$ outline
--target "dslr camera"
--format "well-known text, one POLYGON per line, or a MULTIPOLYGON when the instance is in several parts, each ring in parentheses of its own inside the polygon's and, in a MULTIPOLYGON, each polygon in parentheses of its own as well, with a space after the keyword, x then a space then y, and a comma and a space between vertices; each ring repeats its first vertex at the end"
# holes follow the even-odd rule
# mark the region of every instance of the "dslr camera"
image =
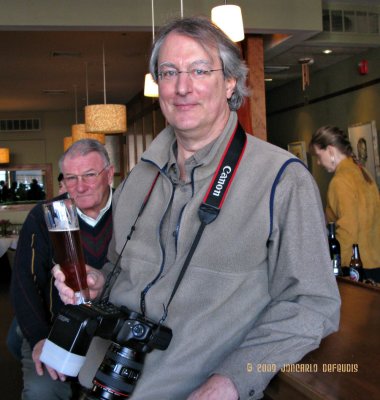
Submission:
POLYGON ((87 303, 79 305, 65 305, 57 316, 42 350, 41 361, 67 376, 77 376, 81 367, 84 363, 86 354, 93 337, 97 336, 112 341, 102 362, 93 380, 93 385, 90 398, 110 400, 130 397, 140 376, 144 363, 145 355, 155 349, 166 350, 170 343, 172 336, 171 329, 160 324, 155 323, 136 312, 132 311, 125 307, 117 307, 109 302, 105 303, 87 303))

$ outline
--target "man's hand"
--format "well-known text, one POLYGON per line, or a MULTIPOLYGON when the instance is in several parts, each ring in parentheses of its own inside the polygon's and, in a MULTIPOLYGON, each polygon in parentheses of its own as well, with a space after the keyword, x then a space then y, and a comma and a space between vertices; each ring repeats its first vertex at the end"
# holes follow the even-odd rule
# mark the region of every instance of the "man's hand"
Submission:
MULTIPOLYGON (((55 265, 52 271, 53 276, 55 279, 54 285, 55 285, 59 293, 60 298, 64 304, 76 304, 76 300, 75 298, 74 291, 65 284, 65 275, 61 270, 59 265, 55 265)), ((100 293, 104 285, 105 279, 103 273, 100 271, 87 265, 86 264, 87 278, 87 283, 89 288, 90 300, 96 298, 100 293)))
MULTIPOLYGON (((33 349, 32 354, 32 358, 35 365, 35 368, 38 375, 41 376, 43 375, 43 365, 40 360, 40 358, 43 346, 46 339, 43 339, 36 343, 36 344, 33 349)), ((52 368, 45 364, 44 364, 49 374, 53 380, 61 379, 59 380, 64 381, 66 380, 66 376, 58 372, 52 368)))
POLYGON ((228 378, 224 376, 215 374, 208 379, 205 383, 192 393, 190 395, 186 400, 238 400, 239 396, 236 388, 233 382, 228 378))

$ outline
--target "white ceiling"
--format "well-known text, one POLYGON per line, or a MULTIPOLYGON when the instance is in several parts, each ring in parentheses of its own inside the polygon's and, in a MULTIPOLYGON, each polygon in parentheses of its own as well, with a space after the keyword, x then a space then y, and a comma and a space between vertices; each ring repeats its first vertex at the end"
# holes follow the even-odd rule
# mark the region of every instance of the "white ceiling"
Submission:
MULTIPOLYGON (((0 31, 0 112, 16 111, 65 110, 73 110, 77 115, 78 122, 83 121, 82 110, 86 104, 102 103, 104 98, 103 61, 102 57, 103 43, 105 52, 106 103, 126 103, 143 90, 144 75, 148 72, 148 60, 152 37, 152 32, 141 32, 47 31, 0 31), (54 91, 49 95, 44 91, 54 91)), ((297 32, 287 43, 271 48, 266 48, 265 53, 266 76, 271 76, 275 81, 267 83, 267 90, 294 79, 300 79, 301 71, 298 59, 305 57, 313 58, 314 62, 311 67, 311 74, 349 57, 357 56, 372 47, 380 46, 380 36, 374 41, 347 42, 345 38, 323 41, 304 36, 302 32, 297 32), (328 46, 333 50, 332 54, 326 55, 321 52, 328 46), (274 72, 271 67, 285 67, 281 72, 274 72)), ((338 1, 330 0, 329 2, 380 5, 380 0, 343 0, 338 1)), ((265 32, 264 39, 266 44, 271 37, 271 33, 265 32)))

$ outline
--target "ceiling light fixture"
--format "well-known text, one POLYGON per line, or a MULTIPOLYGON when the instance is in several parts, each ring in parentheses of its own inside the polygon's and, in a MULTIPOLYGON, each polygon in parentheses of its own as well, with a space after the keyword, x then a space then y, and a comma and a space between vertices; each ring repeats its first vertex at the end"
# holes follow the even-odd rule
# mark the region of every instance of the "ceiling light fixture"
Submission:
POLYGON ((77 124, 72 126, 72 143, 74 143, 79 140, 84 139, 91 139, 99 141, 100 143, 104 145, 106 141, 105 138, 105 134, 103 133, 92 133, 86 132, 86 125, 84 124, 77 124))
POLYGON ((226 0, 224 5, 214 7, 211 11, 211 18, 212 22, 220 28, 232 41, 237 42, 244 40, 244 29, 241 8, 236 5, 226 5, 226 0))
MULTIPOLYGON (((144 96, 149 97, 159 97, 158 86, 156 82, 155 82, 151 73, 147 73, 145 76, 144 87, 144 96)), ((152 42, 154 43, 155 34, 154 33, 155 26, 154 19, 154 0, 151 0, 152 16, 152 42)))
POLYGON ((89 133, 96 133, 115 134, 127 132, 127 111, 125 105, 113 104, 107 104, 106 97, 106 86, 105 63, 105 58, 104 43, 103 45, 103 80, 104 104, 92 105, 87 105, 85 108, 85 119, 86 131, 89 133))
MULTIPOLYGON (((103 146, 105 143, 105 133, 92 133, 86 132, 86 124, 78 124, 77 101, 77 88, 74 84, 75 100, 75 116, 76 124, 72 125, 71 130, 71 143, 67 139, 66 144, 70 147, 74 143, 79 140, 84 139, 91 139, 99 141, 103 146)), ((87 63, 86 66, 86 92, 88 87, 87 84, 87 63)), ((88 93, 86 93, 87 98, 88 100, 88 93)), ((65 139, 64 141, 64 149, 65 147, 65 139)))
POLYGON ((323 53, 326 54, 331 54, 332 52, 332 50, 330 49, 327 49, 323 50, 323 53))
POLYGON ((73 143, 73 137, 71 136, 67 136, 69 137, 64 137, 63 142, 64 153, 65 152, 67 151, 65 150, 69 150, 68 149, 73 143))
POLYGON ((0 148, 0 164, 8 164, 10 160, 10 153, 9 148, 0 148))

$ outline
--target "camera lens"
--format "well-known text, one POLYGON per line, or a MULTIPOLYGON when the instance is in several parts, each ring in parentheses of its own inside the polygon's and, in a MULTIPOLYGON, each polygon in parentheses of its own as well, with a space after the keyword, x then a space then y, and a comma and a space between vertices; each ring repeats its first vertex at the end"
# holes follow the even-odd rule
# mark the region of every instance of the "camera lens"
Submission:
POLYGON ((119 399, 122 395, 125 399, 132 393, 142 370, 145 356, 145 353, 141 353, 126 347, 123 347, 113 342, 107 351, 102 363, 97 372, 93 381, 92 394, 98 399, 110 400, 119 399))
POLYGON ((138 338, 143 336, 145 332, 145 327, 141 324, 137 324, 133 326, 132 331, 134 336, 138 338))

